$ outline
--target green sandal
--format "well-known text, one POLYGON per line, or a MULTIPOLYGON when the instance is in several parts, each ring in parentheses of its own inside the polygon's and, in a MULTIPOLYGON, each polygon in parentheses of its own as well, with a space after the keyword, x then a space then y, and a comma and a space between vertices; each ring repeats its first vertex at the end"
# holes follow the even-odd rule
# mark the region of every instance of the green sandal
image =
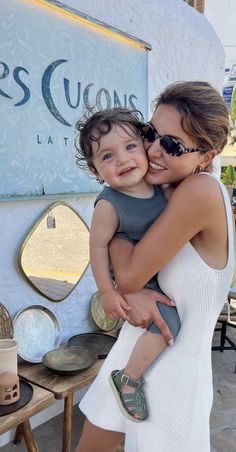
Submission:
POLYGON ((144 380, 142 378, 138 380, 134 380, 129 377, 123 370, 113 370, 109 378, 110 383, 115 396, 118 403, 119 407, 124 415, 130 420, 136 422, 141 422, 146 419, 147 419, 148 415, 147 405, 143 389, 144 380), (121 390, 124 385, 131 386, 137 390, 133 393, 122 393, 121 390), (141 417, 139 418, 134 417, 134 414, 137 414, 141 417))

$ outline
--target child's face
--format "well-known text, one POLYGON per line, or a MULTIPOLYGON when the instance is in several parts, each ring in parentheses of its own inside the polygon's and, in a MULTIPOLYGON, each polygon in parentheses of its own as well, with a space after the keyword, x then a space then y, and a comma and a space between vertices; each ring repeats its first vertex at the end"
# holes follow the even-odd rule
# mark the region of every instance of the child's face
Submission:
POLYGON ((133 131, 127 126, 114 125, 109 133, 103 135, 100 139, 100 146, 94 141, 92 145, 93 155, 93 163, 96 170, 96 175, 112 187, 118 189, 124 190, 139 184, 143 179, 147 171, 148 167, 147 155, 146 154, 141 137, 135 135, 133 131))

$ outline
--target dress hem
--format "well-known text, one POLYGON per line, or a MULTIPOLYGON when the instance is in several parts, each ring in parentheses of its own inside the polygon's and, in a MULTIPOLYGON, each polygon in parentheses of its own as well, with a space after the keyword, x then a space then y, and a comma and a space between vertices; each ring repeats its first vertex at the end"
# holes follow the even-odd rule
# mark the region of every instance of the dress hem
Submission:
POLYGON ((86 414, 84 410, 79 406, 80 410, 88 420, 91 423, 97 427, 102 429, 104 430, 121 433, 125 434, 125 429, 122 430, 122 428, 119 429, 118 427, 110 426, 108 428, 107 424, 106 426, 100 424, 97 419, 92 419, 92 416, 86 414))

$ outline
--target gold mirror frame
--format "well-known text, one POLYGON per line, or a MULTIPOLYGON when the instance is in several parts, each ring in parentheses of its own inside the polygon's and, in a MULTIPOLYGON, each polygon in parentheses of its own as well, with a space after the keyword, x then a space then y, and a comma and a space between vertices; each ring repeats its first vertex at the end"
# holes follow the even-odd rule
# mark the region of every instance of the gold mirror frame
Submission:
POLYGON ((21 245, 18 257, 18 264, 22 273, 31 286, 42 295, 51 301, 56 302, 63 301, 75 288, 84 274, 89 264, 89 227, 72 206, 62 201, 54 203, 48 207, 33 226, 21 245), (81 243, 83 243, 82 249, 85 253, 82 260, 78 255, 81 243), (72 217, 79 220, 79 223, 72 223, 72 217), (68 256, 69 266, 65 267, 66 258, 68 256), (62 211, 66 209, 66 216, 62 218, 62 211), (65 241, 66 230, 68 230, 67 241, 65 241), (53 235, 53 231, 57 231, 57 237, 53 235), (74 260, 77 265, 72 269, 74 260), (39 253, 34 252, 39 248, 39 253), (48 259, 52 256, 51 263, 48 259), (58 291, 59 295, 54 294, 58 291))

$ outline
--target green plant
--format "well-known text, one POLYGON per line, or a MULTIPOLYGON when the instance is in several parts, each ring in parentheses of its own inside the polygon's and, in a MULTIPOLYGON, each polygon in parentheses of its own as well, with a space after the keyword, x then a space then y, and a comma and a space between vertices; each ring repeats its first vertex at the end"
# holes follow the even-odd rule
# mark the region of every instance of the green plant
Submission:
POLYGON ((233 187, 234 183, 236 178, 235 177, 234 170, 232 165, 228 165, 225 170, 221 175, 221 179, 224 185, 228 187, 233 187))

